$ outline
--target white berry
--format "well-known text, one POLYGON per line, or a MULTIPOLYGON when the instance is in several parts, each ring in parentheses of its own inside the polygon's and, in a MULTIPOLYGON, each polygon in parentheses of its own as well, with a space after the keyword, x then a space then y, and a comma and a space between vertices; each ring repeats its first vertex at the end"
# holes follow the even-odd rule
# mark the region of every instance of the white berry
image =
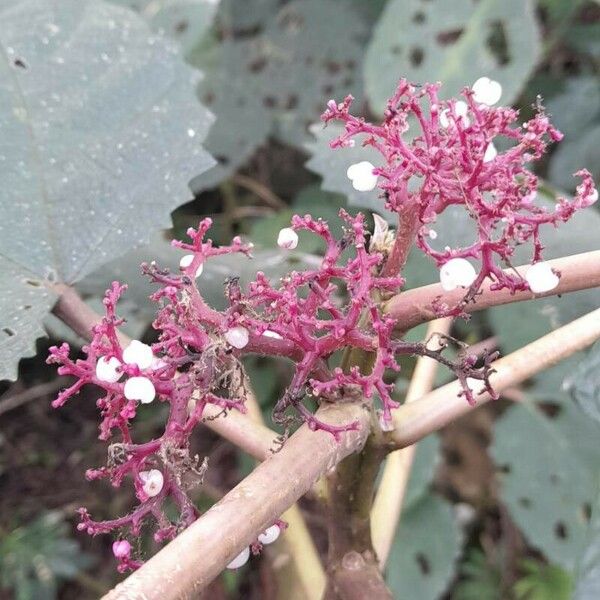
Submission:
POLYGON ((440 270, 440 280, 442 287, 445 291, 451 291, 459 287, 468 287, 475 281, 477 274, 473 266, 465 258, 453 258, 443 265, 440 270))
MULTIPOLYGON (((191 254, 183 256, 180 261, 179 265, 182 270, 187 269, 192 263, 195 257, 191 254)), ((199 278, 203 271, 203 265, 202 262, 196 270, 195 277, 199 278)))
POLYGON ((491 106, 495 104, 500 100, 502 93, 502 87, 500 83, 487 77, 481 77, 473 84, 472 88, 474 95, 473 97, 476 102, 491 106))
POLYGON ((226 331, 224 335, 226 341, 232 346, 239 349, 244 348, 248 344, 249 340, 249 331, 245 327, 241 326, 236 326, 226 331))
POLYGON ((142 488, 148 497, 154 497, 160 493, 164 484, 164 477, 161 471, 156 469, 152 469, 148 471, 143 471, 138 474, 143 484, 142 488))
POLYGON ((279 233, 277 240, 277 244, 280 248, 285 249, 295 249, 298 244, 298 234, 291 228, 282 228, 279 233))
POLYGON ((122 363, 115 357, 111 357, 108 361, 105 357, 100 357, 97 362, 95 372, 98 380, 110 383, 114 383, 118 381, 122 375, 122 373, 119 369, 122 363))
POLYGON ((497 154, 497 150, 492 142, 487 147, 485 152, 484 154, 483 161, 485 162, 489 162, 496 158, 497 154))
POLYGON ((239 568, 245 564, 248 560, 250 556, 250 549, 251 548, 247 547, 235 557, 227 566, 228 569, 235 569, 239 568))
POLYGON ((258 541, 264 545, 271 544, 277 540, 281 531, 277 525, 273 525, 268 528, 262 533, 258 537, 258 541))
POLYGON ((279 339, 279 340, 283 339, 281 335, 271 330, 266 330, 263 332, 263 336, 275 339, 279 339))
POLYGON ((152 402, 156 395, 155 387, 150 379, 140 376, 132 377, 126 381, 124 388, 124 394, 127 399, 132 400, 139 400, 141 403, 146 404, 152 402))
POLYGON ((531 266, 526 273, 525 278, 532 292, 538 294, 550 291, 557 287, 559 283, 559 278, 552 270, 549 264, 545 262, 538 262, 531 266))
POLYGON ((151 347, 137 340, 132 340, 125 350, 124 349, 123 356, 124 362, 128 364, 136 364, 141 370, 150 367, 154 358, 151 347))
POLYGON ((347 177, 351 180, 353 188, 358 191, 364 192, 373 190, 377 186, 378 176, 373 173, 374 165, 367 161, 361 161, 361 162, 353 164, 347 169, 347 177))

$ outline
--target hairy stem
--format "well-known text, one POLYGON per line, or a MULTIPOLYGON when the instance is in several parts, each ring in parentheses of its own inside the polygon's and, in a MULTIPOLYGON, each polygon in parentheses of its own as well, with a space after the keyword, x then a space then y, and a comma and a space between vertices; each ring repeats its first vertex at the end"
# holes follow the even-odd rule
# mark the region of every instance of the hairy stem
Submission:
MULTIPOLYGON (((382 571, 385 567, 400 519, 403 502, 417 444, 392 452, 387 456, 384 468, 371 513, 371 522, 373 545, 382 571)), ((439 363, 433 359, 422 355, 418 360, 405 399, 406 404, 414 401, 427 393, 432 389, 439 363)), ((451 318, 433 320, 429 326, 426 338, 430 338, 434 333, 448 334, 452 323, 451 318)))

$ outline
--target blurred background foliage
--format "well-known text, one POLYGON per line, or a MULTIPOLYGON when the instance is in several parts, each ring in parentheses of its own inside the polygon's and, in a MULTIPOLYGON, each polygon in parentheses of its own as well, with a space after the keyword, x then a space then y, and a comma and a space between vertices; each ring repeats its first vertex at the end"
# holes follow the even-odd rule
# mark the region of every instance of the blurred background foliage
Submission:
MULTIPOLYGON (((273 278, 316 261, 320 243, 303 236, 297 250, 282 255, 274 241, 293 213, 313 213, 340 227, 335 215, 340 207, 381 211, 378 195, 353 191, 345 175, 348 164, 373 157, 362 147, 331 152, 328 145, 336 127, 322 128, 318 119, 328 99, 354 94, 356 111, 377 119, 398 78, 443 82, 446 97, 486 74, 503 83, 503 103, 513 103, 526 118, 539 93, 565 139, 538 168, 549 202, 557 193, 574 191, 573 171, 584 166, 600 178, 600 3, 596 0, 62 0, 0 0, 0 287, 0 377, 6 378, 0 399, 0 598, 94 598, 117 581, 108 541, 74 534, 74 509, 84 504, 101 518, 128 510, 130 493, 83 481, 84 469, 104 462, 104 450, 97 440, 93 391, 57 414, 48 402, 63 382, 44 363, 48 345, 62 339, 82 343, 50 313, 55 297, 46 282, 71 283, 99 311, 102 293, 114 278, 130 284, 121 308, 129 335, 152 340, 150 286, 139 274, 139 263, 151 260, 175 269, 179 258, 166 241, 208 214, 214 219, 213 239, 222 244, 238 233, 257 244, 253 261, 226 258, 210 262, 198 284, 212 305, 223 306, 223 281, 233 274, 246 283, 261 269, 273 278)), ((386 576, 397 599, 586 600, 600 597, 600 446, 597 442, 600 413, 600 349, 598 345, 586 356, 575 357, 420 443, 403 517, 386 576)), ((455 326, 455 336, 509 352, 600 304, 598 290, 498 308, 455 326)), ((210 457, 211 468, 197 504, 206 509, 253 466, 227 443, 206 432, 195 450, 210 457)), ((209 598, 289 598, 268 584, 274 566, 263 557, 238 572, 226 574, 211 587, 209 598)), ((546 231, 547 256, 552 257, 599 248, 600 212, 582 214, 558 231, 546 231)), ((251 357, 246 364, 266 418, 291 373, 287 362, 251 357)), ((462 215, 448 212, 438 227, 441 244, 466 242, 470 230, 462 215)), ((434 281, 437 273, 425 259, 413 253, 405 270, 409 288, 434 281)), ((324 519, 313 499, 301 504, 320 550, 326 548, 324 519)), ((150 437, 159 431, 165 407, 151 407, 140 418, 134 434, 150 437)), ((396 386, 400 400, 413 365, 409 360, 396 386)))

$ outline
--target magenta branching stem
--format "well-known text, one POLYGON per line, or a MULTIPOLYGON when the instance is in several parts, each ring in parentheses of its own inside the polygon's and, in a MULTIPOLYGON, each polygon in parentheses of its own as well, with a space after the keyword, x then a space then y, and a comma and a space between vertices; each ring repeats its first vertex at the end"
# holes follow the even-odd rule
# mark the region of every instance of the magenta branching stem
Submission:
MULTIPOLYGON (((331 146, 348 147, 356 135, 381 153, 383 163, 375 168, 386 208, 399 215, 396 235, 368 236, 364 215, 340 211, 345 233, 336 240, 325 221, 308 215, 292 217, 291 228, 282 231, 286 248, 297 242, 296 231, 305 230, 321 238, 326 248, 317 268, 291 272, 275 283, 260 271, 245 291, 234 278, 226 284, 228 308, 220 312, 207 305, 196 282, 205 262, 216 255, 238 253, 249 255, 253 246, 236 237, 229 246, 216 247, 205 238, 212 221, 204 218, 196 229, 188 229, 189 242, 174 241, 172 245, 189 253, 181 259, 181 273, 171 273, 154 264, 142 264, 142 270, 159 287, 151 297, 158 307, 153 326, 159 336, 151 348, 135 340, 125 349, 119 342, 116 304, 126 287, 114 282, 104 298, 105 314, 84 351, 85 359, 71 360, 68 343, 50 349, 49 363, 59 364, 58 374, 75 376, 75 382, 59 394, 52 406, 60 407, 88 383, 104 391, 97 403, 101 416, 99 439, 107 441, 116 435, 120 438, 109 445, 107 466, 87 471, 89 480, 107 478, 116 487, 130 480, 140 503, 126 517, 98 523, 82 508, 80 528, 93 535, 115 531, 117 538, 113 550, 122 571, 142 564, 126 538, 138 536, 145 522, 155 521, 154 539, 159 543, 171 539, 199 516, 187 492, 201 482, 207 464, 189 453, 190 439, 209 405, 244 411, 245 381, 242 359, 247 353, 285 357, 294 363, 294 375, 273 410, 275 421, 286 426, 298 418, 315 430, 325 430, 338 439, 341 433, 358 427, 356 422, 334 426, 317 419, 308 402, 335 402, 358 396, 379 402, 381 427, 391 426, 391 411, 399 405, 392 397, 394 385, 386 377, 400 371, 399 356, 431 356, 455 372, 468 403, 475 403, 474 385, 493 395, 489 382, 491 354, 476 365, 477 358, 464 349, 451 361, 443 354, 450 337, 433 349, 429 343, 410 343, 394 337, 395 320, 383 313, 382 300, 405 286, 401 272, 412 244, 442 266, 454 258, 478 260, 479 268, 461 303, 453 307, 438 307, 437 313, 460 315, 465 302, 474 301, 484 279, 491 278, 493 289, 525 290, 529 283, 519 275, 500 269, 510 263, 516 245, 532 243, 532 263, 542 261, 541 225, 557 225, 596 200, 597 194, 588 171, 577 172, 583 178, 574 200, 559 199, 553 211, 536 202, 537 179, 524 165, 543 156, 548 140, 557 141, 562 136, 550 124, 542 109, 523 126, 515 126, 518 112, 509 108, 493 108, 475 103, 472 90, 463 90, 467 111, 458 111, 456 100, 440 101, 437 85, 414 86, 403 80, 388 105, 382 125, 374 126, 350 114, 351 96, 339 104, 330 100, 323 121, 342 120, 346 130, 331 146), (429 244, 432 223, 450 206, 463 207, 473 221, 477 236, 473 245, 436 251, 429 244), (133 442, 130 425, 144 404, 156 399, 169 405, 169 414, 161 437, 142 443, 133 442), (369 365, 336 367, 332 358, 355 349, 370 356, 369 365), (507 151, 490 156, 489 147, 499 135, 513 142, 507 151), (172 522, 164 513, 167 499, 178 508, 179 517, 172 522), (409 140, 409 128, 418 128, 409 140)), ((261 546, 257 540, 252 546, 254 552, 261 546)))

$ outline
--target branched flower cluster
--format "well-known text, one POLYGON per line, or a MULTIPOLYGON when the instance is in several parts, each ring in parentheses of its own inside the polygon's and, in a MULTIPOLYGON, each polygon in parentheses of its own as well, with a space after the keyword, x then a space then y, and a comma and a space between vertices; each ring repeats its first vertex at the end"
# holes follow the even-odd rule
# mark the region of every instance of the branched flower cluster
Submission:
MULTIPOLYGON (((229 246, 216 247, 205 237, 212 220, 202 219, 197 229, 188 229, 189 242, 174 241, 172 245, 185 251, 177 274, 151 263, 141 268, 159 288, 151 297, 159 306, 153 325, 159 336, 151 346, 136 340, 123 344, 117 328, 124 322, 116 314, 116 304, 126 287, 114 282, 104 298, 106 315, 93 331, 92 342, 83 348, 84 359, 72 360, 68 344, 51 348, 48 362, 58 364, 60 375, 73 375, 77 381, 59 394, 52 406, 59 407, 90 383, 104 392, 97 404, 101 412, 100 439, 110 441, 107 465, 87 472, 88 479, 107 478, 116 488, 126 480, 134 489, 139 504, 126 516, 110 521, 96 521, 82 508, 80 528, 93 535, 112 532, 117 536, 113 549, 120 571, 138 567, 142 563, 129 540, 139 535, 144 525, 153 521, 156 542, 169 540, 200 516, 188 492, 201 483, 208 464, 190 453, 190 437, 204 418, 207 405, 244 412, 247 393, 242 359, 247 353, 285 357, 296 366, 290 382, 274 409, 274 419, 288 428, 293 420, 303 420, 312 430, 324 430, 335 437, 358 426, 355 422, 336 427, 321 421, 310 407, 315 404, 370 398, 379 403, 380 424, 383 430, 391 428, 391 411, 397 406, 387 374, 400 371, 399 358, 406 355, 429 356, 448 366, 461 381, 467 402, 474 403, 476 393, 484 389, 493 395, 489 380, 493 355, 484 356, 482 367, 465 349, 452 361, 443 354, 449 338, 441 339, 442 344, 411 343, 394 336, 395 321, 383 313, 381 301, 405 285, 400 273, 409 246, 414 242, 444 269, 455 259, 478 258, 482 264, 478 275, 465 278, 464 270, 450 269, 449 280, 466 288, 472 299, 485 277, 493 278, 495 288, 524 289, 529 284, 516 275, 506 274, 495 264, 494 256, 509 262, 515 245, 533 239, 535 262, 541 259, 540 225, 567 220, 575 210, 593 202, 595 191, 586 171, 574 201, 560 200, 553 213, 534 204, 536 178, 524 168, 525 162, 540 157, 545 149, 545 136, 560 137, 541 112, 521 129, 511 127, 517 112, 478 105, 469 89, 465 91, 467 110, 460 109, 457 101, 440 102, 435 85, 418 89, 402 81, 379 127, 349 115, 350 96, 341 105, 330 101, 324 120, 342 119, 347 131, 333 146, 348 146, 356 134, 367 134, 366 142, 381 151, 385 164, 375 169, 358 164, 350 175, 366 190, 380 182, 387 208, 399 214, 399 228, 396 237, 376 220, 376 233, 369 238, 364 215, 339 211, 345 226, 341 238, 334 237, 325 221, 308 216, 294 216, 290 226, 280 231, 277 242, 282 251, 296 248, 302 229, 320 237, 326 247, 318 268, 293 271, 276 283, 260 272, 245 291, 235 278, 226 284, 227 309, 219 312, 206 303, 196 282, 206 261, 217 255, 239 253, 250 255, 253 246, 236 237, 229 246), (476 223, 479 241, 467 248, 435 252, 425 240, 437 215, 454 203, 465 207, 476 223), (132 439, 131 424, 140 409, 156 399, 169 405, 169 414, 161 437, 138 443, 132 439), (515 140, 513 147, 487 161, 485 152, 498 134, 515 140), (403 140, 411 115, 420 123, 422 134, 407 142, 403 140), (166 517, 166 501, 180 510, 176 521, 166 517), (416 177, 421 181, 418 191, 409 191, 410 180, 416 177), (421 107, 424 99, 430 103, 427 115, 421 107)), ((265 544, 274 541, 285 524, 278 520, 229 565, 237 568, 265 544)))
POLYGON ((517 273, 505 272, 502 267, 510 266, 515 247, 530 241, 532 245, 532 265, 542 261, 541 225, 555 225, 568 220, 576 210, 590 206, 599 197, 589 172, 584 169, 576 173, 582 180, 573 199, 559 198, 552 208, 537 200, 538 178, 525 166, 545 155, 549 141, 559 141, 563 136, 550 122, 539 101, 535 116, 521 126, 517 125, 518 111, 504 107, 493 107, 500 97, 501 86, 496 82, 483 78, 463 91, 464 100, 441 100, 438 95, 440 84, 415 86, 403 79, 388 104, 381 125, 373 125, 349 113, 353 99, 350 95, 339 104, 331 100, 322 118, 325 123, 337 120, 344 122, 345 132, 331 143, 332 148, 354 146, 357 136, 365 146, 373 146, 382 155, 382 165, 375 168, 365 161, 352 166, 347 172, 356 189, 373 189, 377 184, 384 195, 386 208, 404 218, 412 218, 418 247, 441 267, 441 280, 446 290, 461 286, 470 288, 465 301, 472 300, 487 277, 492 281, 491 289, 548 291, 558 284, 558 277, 546 266, 539 266, 524 278, 517 273), (475 230, 474 242, 464 247, 435 250, 429 242, 438 236, 433 226, 437 218, 450 206, 461 206, 471 219, 475 230), (499 153, 494 143, 503 137, 509 148, 499 153), (477 272, 466 259, 475 259, 480 264, 477 272))

